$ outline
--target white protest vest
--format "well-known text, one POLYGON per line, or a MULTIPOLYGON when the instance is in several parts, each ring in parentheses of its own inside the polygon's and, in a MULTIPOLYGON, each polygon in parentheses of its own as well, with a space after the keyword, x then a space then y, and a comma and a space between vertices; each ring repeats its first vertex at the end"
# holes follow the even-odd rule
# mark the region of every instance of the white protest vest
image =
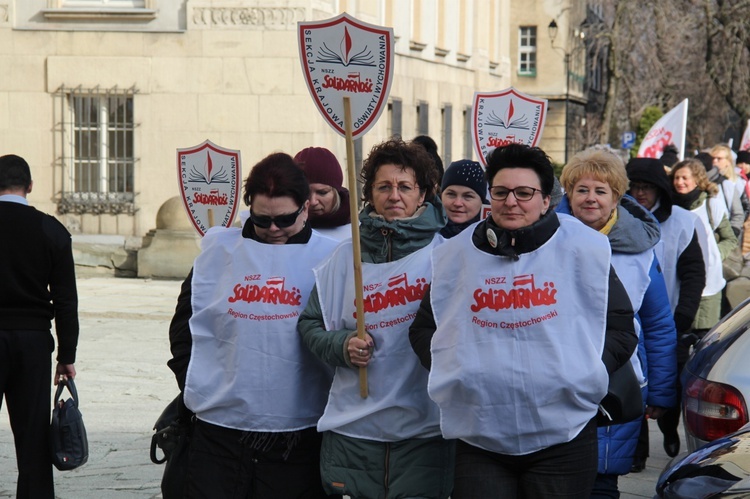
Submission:
MULTIPOLYGON (((365 326, 375 343, 372 360, 368 366, 368 397, 363 399, 359 393, 358 369, 339 366, 336 370, 326 410, 318 423, 318 431, 330 430, 348 436, 385 442, 440 435, 438 410, 427 394, 427 371, 420 363, 410 344, 408 332, 431 278, 430 253, 441 238, 436 237, 431 244, 397 261, 377 264, 362 263, 362 272, 364 292, 365 326)), ((327 330, 347 329, 356 330, 354 280, 351 241, 341 244, 327 262, 315 270, 317 288, 327 330)))
MULTIPOLYGON (((637 316, 641 306, 646 292, 651 282, 649 272, 655 256, 654 248, 643 252, 635 254, 628 254, 616 252, 612 254, 612 265, 625 288, 630 299, 634 311, 637 316)), ((638 355, 637 347, 630 359, 639 382, 643 386, 646 382, 646 377, 643 371, 638 355)), ((640 337, 641 326, 638 320, 634 318, 634 324, 636 335, 640 337)))
POLYGON ((720 292, 726 284, 723 274, 723 268, 721 256, 715 237, 714 228, 718 227, 724 216, 728 216, 728 212, 722 201, 719 197, 709 197, 704 203, 691 211, 699 217, 705 236, 698 239, 707 245, 704 249, 704 256, 706 268, 706 284, 701 296, 711 296, 720 292), (706 207, 706 203, 710 203, 712 221, 709 221, 708 212, 706 207))
POLYGON ((677 275, 677 261, 691 241, 696 231, 697 215, 677 206, 672 206, 671 215, 661 225, 661 237, 659 243, 653 248, 661 267, 667 289, 671 310, 673 314, 678 304, 681 284, 677 275))
POLYGON ((184 394, 185 403, 201 420, 224 427, 249 431, 290 431, 313 427, 322 413, 330 385, 331 370, 317 359, 303 344, 296 328, 298 318, 306 303, 314 282, 313 268, 331 254, 337 242, 313 233, 308 244, 266 245, 241 236, 241 229, 209 229, 202 241, 202 252, 195 261, 192 283, 192 316, 189 323, 193 341, 184 394))
POLYGON ((724 195, 726 207, 730 210, 734 200, 735 195, 741 195, 741 192, 738 191, 736 183, 731 180, 727 178, 721 182, 721 188, 724 195))
POLYGON ((604 346, 610 264, 610 246, 606 237, 567 215, 559 215, 561 226, 550 239, 533 252, 521 254, 518 261, 485 253, 472 244, 470 227, 433 251, 433 279, 431 287, 431 303, 437 326, 432 342, 432 367, 429 377, 428 394, 439 405, 442 434, 449 439, 457 438, 488 451, 513 455, 526 454, 572 440, 597 413, 599 403, 607 392, 608 374, 601 359, 604 346))
POLYGON ((351 224, 346 224, 344 225, 335 227, 317 228, 313 230, 327 237, 334 239, 338 241, 342 241, 347 239, 351 239, 352 235, 351 228, 351 224))

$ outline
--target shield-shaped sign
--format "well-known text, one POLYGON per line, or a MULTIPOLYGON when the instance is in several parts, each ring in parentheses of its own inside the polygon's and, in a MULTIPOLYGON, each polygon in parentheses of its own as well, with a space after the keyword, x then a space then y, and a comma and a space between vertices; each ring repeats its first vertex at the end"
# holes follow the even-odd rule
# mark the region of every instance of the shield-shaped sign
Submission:
POLYGON ((393 29, 363 23, 345 13, 334 18, 322 21, 298 23, 298 38, 301 63, 308 89, 318 109, 332 128, 341 135, 345 136, 343 96, 348 96, 351 102, 352 124, 352 137, 356 138, 365 133, 373 126, 386 106, 393 75, 394 43, 393 29))
POLYGON ((513 143, 525 144, 531 146, 535 146, 541 138, 547 112, 547 100, 535 98, 518 91, 511 87, 502 91, 489 93, 476 92, 474 96, 472 115, 473 120, 472 133, 474 148, 482 164, 486 167, 486 156, 497 147, 513 143))
POLYGON ((207 140, 200 145, 183 149, 177 149, 177 163, 181 197, 192 224, 202 237, 212 225, 228 227, 232 224, 237 211, 240 190, 238 186, 241 176, 241 159, 239 150, 226 149, 207 140))

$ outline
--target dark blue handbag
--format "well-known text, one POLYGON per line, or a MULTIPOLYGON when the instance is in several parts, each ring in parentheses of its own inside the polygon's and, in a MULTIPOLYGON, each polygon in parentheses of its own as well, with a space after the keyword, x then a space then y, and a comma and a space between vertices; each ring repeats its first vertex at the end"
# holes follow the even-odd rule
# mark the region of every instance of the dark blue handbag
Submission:
POLYGON ((73 378, 68 378, 59 382, 55 396, 50 431, 50 444, 53 464, 57 469, 62 471, 75 469, 88 461, 88 440, 81 413, 78 407, 79 399, 73 378), (60 399, 64 387, 67 387, 72 397, 64 401, 60 399))

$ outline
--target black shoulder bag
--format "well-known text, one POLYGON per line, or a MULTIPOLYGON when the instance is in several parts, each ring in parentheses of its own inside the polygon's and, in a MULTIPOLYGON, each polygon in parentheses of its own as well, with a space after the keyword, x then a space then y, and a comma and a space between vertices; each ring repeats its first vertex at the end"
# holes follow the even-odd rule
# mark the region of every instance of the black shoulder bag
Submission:
POLYGON ((161 484, 162 495, 163 499, 181 498, 185 497, 185 488, 187 480, 187 472, 189 452, 189 444, 191 429, 191 417, 185 415, 187 408, 182 407, 181 394, 166 406, 154 425, 155 432, 152 437, 150 453, 151 461, 156 464, 166 463, 161 484), (157 448, 161 449, 163 457, 159 458, 157 454, 157 448))
POLYGON ((57 469, 62 471, 74 469, 86 463, 88 458, 88 440, 81 413, 78 407, 79 399, 73 378, 68 378, 58 383, 54 401, 50 431, 50 444, 53 464, 57 469), (60 399, 63 387, 67 387, 72 397, 65 401, 60 399))
POLYGON ((625 364, 612 373, 609 380, 608 393, 600 403, 597 418, 597 426, 606 426, 625 423, 643 416, 643 402, 641 388, 629 358, 625 364))

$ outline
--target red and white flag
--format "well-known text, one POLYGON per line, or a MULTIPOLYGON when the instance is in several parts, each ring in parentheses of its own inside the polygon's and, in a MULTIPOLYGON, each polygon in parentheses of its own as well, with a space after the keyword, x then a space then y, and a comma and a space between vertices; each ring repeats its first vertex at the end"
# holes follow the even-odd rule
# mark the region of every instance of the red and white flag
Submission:
POLYGON ((683 101, 659 119, 652 127, 646 135, 640 145, 638 152, 637 157, 660 158, 663 152, 664 147, 670 144, 674 144, 677 148, 679 152, 679 160, 684 159, 684 149, 686 130, 688 107, 688 99, 684 99, 683 101))
POLYGON ((739 151, 750 151, 750 119, 748 119, 745 130, 742 137, 740 144, 739 151))

